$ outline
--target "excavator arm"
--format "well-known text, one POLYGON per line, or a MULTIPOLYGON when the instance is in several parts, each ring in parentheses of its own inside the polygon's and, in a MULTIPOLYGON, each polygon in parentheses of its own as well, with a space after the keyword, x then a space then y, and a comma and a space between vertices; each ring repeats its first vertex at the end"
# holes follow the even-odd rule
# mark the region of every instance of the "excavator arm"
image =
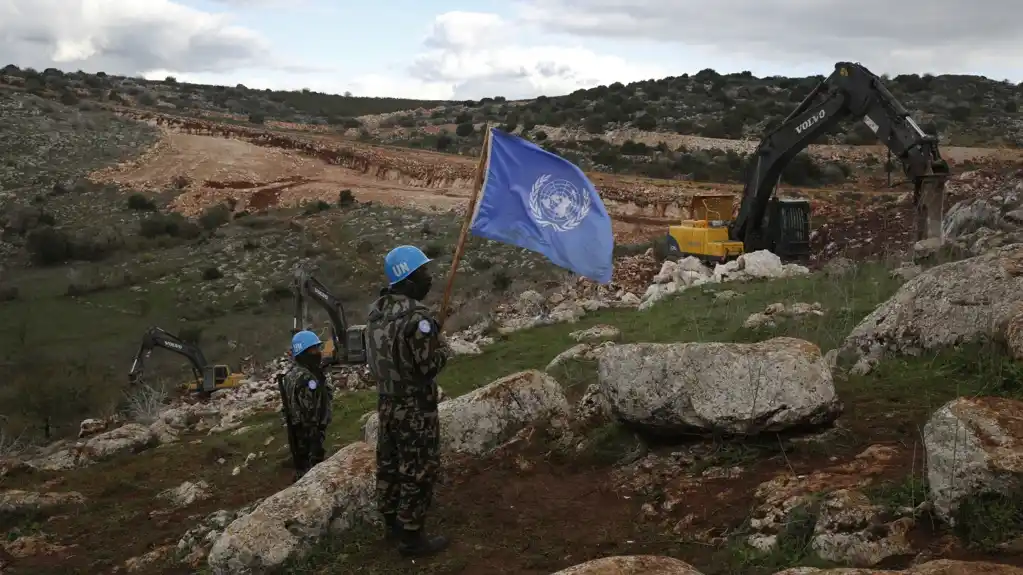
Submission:
POLYGON ((144 335, 129 372, 129 384, 134 385, 140 383, 144 375, 144 362, 155 348, 162 348, 184 356, 190 363, 197 382, 201 382, 208 365, 207 361, 202 351, 197 347, 182 340, 176 336, 158 327, 151 327, 144 335))
POLYGON ((893 153, 899 159, 908 178, 914 182, 914 200, 918 208, 918 234, 925 235, 933 231, 933 224, 924 226, 919 218, 923 195, 941 194, 949 174, 948 164, 941 158, 936 138, 923 132, 877 76, 858 63, 839 62, 830 76, 819 83, 781 125, 768 133, 751 158, 741 205, 729 229, 730 240, 744 242, 744 252, 767 248, 783 257, 805 255, 809 248, 808 203, 803 217, 785 210, 773 196, 782 173, 795 156, 821 135, 829 131, 842 121, 851 118, 861 119, 893 153))
POLYGON ((305 319, 307 315, 307 300, 311 300, 325 310, 331 321, 331 339, 334 350, 331 362, 351 363, 359 361, 353 358, 352 351, 357 355, 363 350, 353 339, 356 335, 361 342, 362 331, 354 328, 350 329, 342 302, 321 282, 304 269, 298 269, 295 274, 295 311, 293 321, 293 334, 305 328, 305 319))

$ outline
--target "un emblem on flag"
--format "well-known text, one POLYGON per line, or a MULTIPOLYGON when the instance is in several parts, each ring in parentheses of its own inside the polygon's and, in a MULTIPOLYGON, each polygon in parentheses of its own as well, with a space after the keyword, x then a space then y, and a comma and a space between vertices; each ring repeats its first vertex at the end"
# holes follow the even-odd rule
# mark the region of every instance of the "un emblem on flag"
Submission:
POLYGON ((581 190, 567 179, 552 179, 552 174, 546 174, 539 177, 534 183, 530 194, 529 203, 531 214, 536 223, 542 226, 548 226, 559 232, 564 232, 575 228, 583 222, 590 210, 592 201, 589 194, 585 190, 581 190))

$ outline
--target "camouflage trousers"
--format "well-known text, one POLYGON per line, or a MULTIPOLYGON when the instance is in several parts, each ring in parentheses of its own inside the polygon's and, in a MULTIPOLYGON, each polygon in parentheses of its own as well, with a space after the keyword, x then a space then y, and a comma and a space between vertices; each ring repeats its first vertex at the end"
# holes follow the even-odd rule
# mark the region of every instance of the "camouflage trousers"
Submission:
POLYGON ((377 503, 379 511, 386 516, 396 516, 398 521, 405 529, 414 530, 422 528, 425 515, 432 503, 434 486, 438 478, 440 463, 439 435, 440 431, 436 392, 429 392, 413 395, 394 396, 380 395, 378 404, 379 430, 377 444, 377 503))
POLYGON ((324 460, 325 454, 325 427, 313 425, 314 426, 296 426, 293 456, 296 463, 295 476, 296 480, 301 477, 313 467, 324 460))

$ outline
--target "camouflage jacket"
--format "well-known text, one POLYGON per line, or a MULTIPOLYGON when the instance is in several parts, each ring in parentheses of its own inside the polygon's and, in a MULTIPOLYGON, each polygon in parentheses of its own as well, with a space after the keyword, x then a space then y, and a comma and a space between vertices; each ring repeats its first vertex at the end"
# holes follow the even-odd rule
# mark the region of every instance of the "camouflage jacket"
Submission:
POLYGON ((447 363, 449 351, 441 339, 439 325, 427 308, 409 297, 391 293, 385 289, 381 292, 381 296, 370 308, 366 329, 367 362, 371 373, 378 383, 378 392, 383 395, 404 395, 416 393, 418 387, 426 385, 435 386, 434 379, 447 363))
POLYGON ((318 376, 304 366, 293 361, 290 368, 284 377, 284 388, 292 422, 297 427, 326 426, 331 422, 332 414, 333 389, 328 384, 325 377, 318 376))

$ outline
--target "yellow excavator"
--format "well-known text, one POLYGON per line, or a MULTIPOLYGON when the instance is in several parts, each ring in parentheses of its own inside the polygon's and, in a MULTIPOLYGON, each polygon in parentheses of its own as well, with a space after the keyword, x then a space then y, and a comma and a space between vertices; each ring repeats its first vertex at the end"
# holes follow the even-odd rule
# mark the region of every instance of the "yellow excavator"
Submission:
POLYGON ((322 353, 326 365, 350 365, 365 364, 366 358, 364 333, 365 325, 349 326, 341 301, 328 290, 325 285, 306 270, 300 268, 295 271, 294 282, 295 308, 293 320, 292 334, 307 328, 308 308, 308 299, 325 310, 330 319, 329 337, 325 339, 322 353))
POLYGON ((680 225, 670 227, 667 239, 668 249, 680 255, 690 255, 712 261, 736 257, 741 253, 767 249, 785 260, 804 259, 810 252, 810 203, 804 199, 781 199, 773 196, 780 177, 793 158, 819 137, 847 119, 862 121, 898 159, 908 180, 914 183, 913 201, 916 212, 916 236, 918 240, 939 234, 945 185, 950 175, 949 165, 940 155, 938 138, 923 131, 900 102, 890 92, 879 77, 858 63, 839 62, 831 75, 819 83, 781 124, 766 135, 750 158, 741 204, 735 217, 731 217, 731 197, 725 210, 724 200, 694 199, 694 215, 680 225))
POLYGON ((209 393, 221 389, 237 387, 241 382, 243 375, 239 373, 233 373, 227 365, 210 365, 199 348, 158 327, 151 327, 144 335, 140 346, 129 373, 129 385, 137 385, 143 381, 145 361, 154 349, 159 347, 181 355, 188 359, 192 367, 195 378, 193 382, 187 382, 181 385, 187 391, 198 393, 209 393))

